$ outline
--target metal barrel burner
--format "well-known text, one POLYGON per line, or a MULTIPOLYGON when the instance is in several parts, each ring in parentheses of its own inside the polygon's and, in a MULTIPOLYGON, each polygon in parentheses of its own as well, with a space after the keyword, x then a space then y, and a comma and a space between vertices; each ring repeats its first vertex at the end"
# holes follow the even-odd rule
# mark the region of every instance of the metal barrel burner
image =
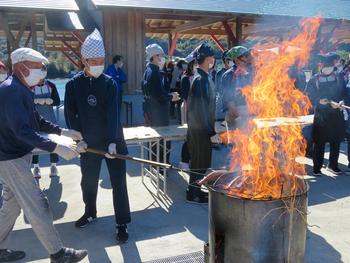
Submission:
MULTIPOLYGON (((205 183, 209 190, 209 249, 206 257, 206 261, 212 263, 300 263, 304 262, 305 247, 307 227, 306 217, 307 209, 307 198, 308 186, 305 181, 301 179, 297 179, 297 183, 300 184, 302 190, 298 192, 295 196, 285 196, 280 199, 272 200, 251 200, 229 195, 220 189, 218 189, 209 183, 205 183)), ((215 171, 217 179, 217 173, 222 173, 222 178, 229 177, 234 177, 233 173, 226 171, 215 171)))

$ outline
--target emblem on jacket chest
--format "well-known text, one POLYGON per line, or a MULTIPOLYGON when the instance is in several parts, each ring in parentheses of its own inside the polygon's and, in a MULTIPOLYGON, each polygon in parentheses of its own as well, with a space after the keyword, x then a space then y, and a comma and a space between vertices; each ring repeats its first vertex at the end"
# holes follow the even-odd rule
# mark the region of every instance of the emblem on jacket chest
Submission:
POLYGON ((87 101, 90 106, 95 107, 97 104, 97 98, 93 95, 89 95, 87 99, 87 101))

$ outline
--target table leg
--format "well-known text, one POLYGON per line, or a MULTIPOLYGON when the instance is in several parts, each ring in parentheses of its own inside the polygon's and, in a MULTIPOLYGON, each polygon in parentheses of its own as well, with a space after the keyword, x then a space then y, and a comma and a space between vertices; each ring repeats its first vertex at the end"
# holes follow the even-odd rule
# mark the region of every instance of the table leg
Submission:
MULTIPOLYGON (((160 174, 160 169, 158 165, 157 168, 157 195, 159 195, 160 183, 160 179, 161 175, 160 174)), ((157 140, 157 146, 156 159, 158 163, 160 159, 160 140, 157 140)))
MULTIPOLYGON (((141 171, 142 183, 144 183, 144 165, 145 164, 141 163, 141 171)), ((139 144, 141 145, 141 158, 144 159, 144 143, 139 144)))
MULTIPOLYGON (((167 193, 167 169, 164 168, 163 171, 163 192, 165 196, 167 193)), ((163 162, 166 163, 167 163, 167 158, 168 150, 166 146, 167 146, 167 139, 164 139, 163 142, 163 162)))

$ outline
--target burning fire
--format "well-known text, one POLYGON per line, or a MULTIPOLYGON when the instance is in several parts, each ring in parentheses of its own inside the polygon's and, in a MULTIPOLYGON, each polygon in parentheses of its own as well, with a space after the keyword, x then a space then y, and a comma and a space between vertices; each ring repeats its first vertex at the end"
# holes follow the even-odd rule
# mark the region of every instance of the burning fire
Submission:
MULTIPOLYGON (((305 167, 294 160, 299 156, 304 156, 306 149, 301 125, 282 125, 271 128, 261 128, 251 119, 243 129, 237 129, 228 135, 232 139, 234 146, 232 152, 231 170, 240 171, 240 175, 224 185, 228 194, 251 199, 276 199, 286 196, 291 196, 299 190, 300 184, 297 184, 296 174, 305 174, 305 167)), ((277 48, 262 51, 262 46, 256 46, 253 51, 255 58, 255 74, 252 85, 241 89, 247 101, 248 114, 256 118, 296 117, 298 116, 307 115, 311 104, 307 97, 294 87, 294 80, 289 77, 288 72, 289 68, 297 62, 299 69, 308 62, 309 56, 316 39, 321 20, 317 18, 311 18, 300 21, 300 33, 294 37, 281 43, 277 48)), ((223 133, 223 140, 227 139, 223 133)))

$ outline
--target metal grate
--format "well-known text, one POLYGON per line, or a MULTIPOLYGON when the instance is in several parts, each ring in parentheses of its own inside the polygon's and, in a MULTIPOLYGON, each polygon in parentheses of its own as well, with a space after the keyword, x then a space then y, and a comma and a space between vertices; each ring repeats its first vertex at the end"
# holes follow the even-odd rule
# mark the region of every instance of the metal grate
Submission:
POLYGON ((204 254, 202 251, 198 251, 193 253, 166 258, 152 261, 142 262, 145 263, 204 263, 204 254))

